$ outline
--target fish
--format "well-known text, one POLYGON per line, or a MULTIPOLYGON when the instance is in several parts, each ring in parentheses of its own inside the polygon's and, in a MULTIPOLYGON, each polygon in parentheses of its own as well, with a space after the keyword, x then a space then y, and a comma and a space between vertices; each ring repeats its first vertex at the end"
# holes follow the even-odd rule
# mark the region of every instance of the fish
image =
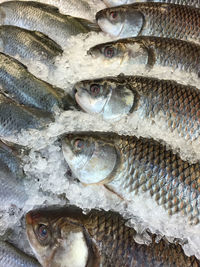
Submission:
POLYGON ((39 79, 32 74, 28 71, 27 67, 17 60, 5 54, 0 53, 0 91, 4 94, 9 97, 13 100, 20 104, 22 104, 28 107, 40 109, 47 112, 53 112, 55 107, 60 108, 64 108, 64 104, 62 98, 66 96, 63 90, 59 88, 55 88, 50 84, 44 81, 39 79))
POLYGON ((99 32, 101 30, 97 24, 84 19, 61 14, 57 7, 42 3, 31 1, 26 2, 24 1, 11 1, 9 2, 4 2, 0 4, 0 24, 5 25, 12 25, 28 29, 29 30, 38 31, 43 33, 53 40, 62 47, 68 43, 68 39, 72 36, 82 33, 87 33, 91 31, 95 31, 99 32))
POLYGON ((54 120, 54 119, 51 113, 48 113, 41 110, 26 107, 22 105, 19 105, 13 101, 1 94, 0 95, 0 138, 5 138, 14 136, 15 134, 19 134, 23 130, 36 129, 40 130, 47 126, 48 124, 54 120))
POLYGON ((97 12, 96 17, 97 22, 101 29, 105 32, 115 37, 122 38, 134 37, 139 36, 152 36, 172 38, 188 41, 194 42, 200 45, 200 35, 199 31, 200 23, 200 9, 192 7, 172 4, 160 3, 145 2, 143 3, 137 3, 104 9, 97 12))
POLYGON ((11 56, 16 56, 20 57, 20 61, 27 59, 38 60, 48 65, 54 62, 55 57, 61 55, 63 51, 61 47, 47 36, 40 32, 35 31, 31 31, 21 28, 15 26, 7 25, 2 25, 0 28, 0 51, 11 56))
POLYGON ((107 77, 98 79, 86 80, 75 83, 73 90, 75 98, 79 106, 86 112, 90 114, 98 114, 105 120, 111 123, 126 117, 130 118, 130 123, 134 129, 139 125, 141 129, 146 127, 148 123, 149 128, 156 129, 156 139, 167 141, 169 136, 173 136, 176 135, 176 144, 179 140, 182 145, 183 140, 187 144, 194 142, 200 143, 200 123, 199 119, 200 115, 200 91, 195 87, 178 84, 177 82, 169 80, 161 80, 153 78, 138 76, 128 76, 120 75, 116 77, 107 77))
POLYGON ((171 244, 162 239, 157 243, 154 236, 150 245, 136 243, 134 239, 136 235, 136 231, 132 228, 126 225, 128 220, 123 219, 118 213, 93 210, 86 214, 82 213, 81 209, 74 207, 69 207, 61 209, 55 209, 49 208, 29 211, 26 216, 26 229, 28 238, 35 255, 43 267, 86 267, 96 267, 100 266, 107 267, 132 267, 147 266, 145 267, 168 266, 180 267, 189 266, 198 266, 199 262, 194 256, 188 257, 185 255, 180 245, 171 244))
MULTIPOLYGON (((137 199, 137 195, 145 195, 152 201, 152 205, 156 205, 155 208, 161 207, 163 211, 170 216, 179 213, 186 217, 188 223, 197 224, 200 222, 200 207, 199 203, 200 197, 200 167, 199 163, 190 163, 181 159, 179 155, 168 149, 160 143, 152 139, 132 137, 128 136, 120 136, 110 133, 95 133, 70 134, 63 138, 62 144, 62 148, 65 159, 75 177, 82 183, 86 185, 92 184, 103 185, 126 202, 137 199)), ((146 208, 145 203, 143 208, 145 213, 146 208)))
POLYGON ((171 71, 178 70, 193 74, 196 78, 200 78, 200 46, 194 43, 180 40, 167 38, 148 36, 141 36, 137 37, 122 39, 116 41, 99 44, 93 47, 88 50, 88 54, 96 58, 102 58, 104 63, 106 63, 105 67, 110 67, 109 63, 115 62, 119 71, 120 66, 127 62, 129 67, 135 69, 134 64, 144 65, 146 70, 152 70, 154 66, 168 67, 167 71, 171 71))
POLYGON ((146 1, 138 0, 107 0, 103 0, 104 3, 109 7, 123 5, 130 4, 138 2, 160 2, 176 4, 192 6, 198 8, 200 8, 200 2, 197 0, 180 0, 182 1, 174 0, 144 0, 146 1))
POLYGON ((5 241, 0 241, 0 266, 3 267, 41 267, 41 265, 33 258, 25 254, 21 251, 16 248, 12 245, 5 241))

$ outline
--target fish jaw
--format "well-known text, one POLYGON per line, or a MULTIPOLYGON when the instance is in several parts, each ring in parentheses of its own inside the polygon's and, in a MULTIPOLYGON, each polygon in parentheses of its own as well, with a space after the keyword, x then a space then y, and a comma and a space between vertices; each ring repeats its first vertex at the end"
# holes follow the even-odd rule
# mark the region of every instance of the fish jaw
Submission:
MULTIPOLYGON (((95 142, 95 140, 89 144, 89 148, 88 151, 84 151, 81 153, 77 154, 72 151, 73 149, 70 144, 70 136, 64 138, 62 142, 62 146, 64 157, 72 171, 79 180, 84 184, 105 184, 108 180, 113 179, 112 174, 116 167, 118 162, 118 155, 116 150, 114 146, 109 144, 104 145, 100 142, 95 142)), ((78 140, 79 136, 75 136, 74 140, 78 140)), ((88 137, 88 139, 90 138, 92 137, 88 137)), ((86 138, 87 141, 87 137, 86 138)))
POLYGON ((107 10, 105 9, 106 10, 102 10, 98 12, 97 11, 96 18, 97 22, 102 31, 103 31, 109 34, 114 37, 116 37, 120 36, 120 34, 123 28, 123 24, 120 20, 118 23, 112 23, 108 17, 107 14, 107 12, 103 12, 107 10))
POLYGON ((70 266, 77 267, 85 267, 87 263, 89 251, 88 253, 88 247, 84 236, 82 232, 70 232, 68 235, 67 239, 63 239, 59 246, 56 250, 53 259, 51 259, 51 262, 53 262, 53 265, 50 264, 49 266, 66 267, 72 267, 70 266))
POLYGON ((101 114, 105 105, 107 101, 107 99, 102 97, 96 99, 92 98, 90 94, 85 90, 80 87, 76 86, 77 90, 76 88, 77 92, 75 94, 75 98, 80 107, 86 112, 90 114, 101 114))

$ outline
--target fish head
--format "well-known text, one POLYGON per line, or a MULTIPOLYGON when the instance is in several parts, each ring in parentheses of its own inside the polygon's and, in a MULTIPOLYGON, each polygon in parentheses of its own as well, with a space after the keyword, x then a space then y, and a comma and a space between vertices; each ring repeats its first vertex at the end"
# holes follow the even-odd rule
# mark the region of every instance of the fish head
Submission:
POLYGON ((63 139, 62 144, 63 153, 66 161, 74 174, 82 183, 87 184, 103 184, 107 183, 111 178, 112 180, 112 175, 116 167, 118 160, 118 153, 114 144, 112 141, 107 139, 103 140, 102 136, 86 134, 73 134, 68 135, 63 139))
POLYGON ((137 39, 138 37, 134 38, 131 38, 121 39, 117 41, 104 43, 96 45, 96 46, 90 48, 87 53, 93 57, 96 58, 102 58, 105 63, 110 65, 111 64, 118 64, 118 66, 123 66, 125 62, 136 64, 146 63, 147 65, 148 57, 148 52, 147 50, 141 42, 137 39))
POLYGON ((39 262, 45 267, 85 267, 88 259, 88 247, 83 232, 83 228, 81 224, 81 213, 76 214, 76 212, 64 210, 45 210, 38 210, 30 211, 26 216, 26 229, 29 241, 30 244, 39 262))
POLYGON ((123 5, 125 6, 121 6, 109 8, 104 9, 97 12, 96 17, 97 22, 101 29, 112 36, 121 38, 134 37, 139 35, 143 27, 144 21, 144 17, 142 13, 135 8, 131 6, 127 5, 123 5))
POLYGON ((74 87, 75 97, 77 102, 84 111, 93 114, 101 114, 105 120, 109 120, 116 121, 120 119, 124 116, 131 112, 135 99, 135 94, 127 83, 117 78, 108 77, 100 79, 92 80, 87 80, 77 83, 74 87))
POLYGON ((109 62, 115 62, 116 64, 116 59, 119 59, 119 63, 121 64, 121 61, 124 57, 125 52, 126 48, 126 45, 122 43, 116 42, 109 42, 107 43, 99 44, 95 46, 90 48, 87 53, 87 54, 92 56, 94 58, 102 58, 106 63, 109 62))
POLYGON ((110 7, 114 6, 123 5, 127 4, 128 2, 128 0, 116 0, 118 1, 114 0, 103 0, 103 1, 105 4, 106 5, 110 7))

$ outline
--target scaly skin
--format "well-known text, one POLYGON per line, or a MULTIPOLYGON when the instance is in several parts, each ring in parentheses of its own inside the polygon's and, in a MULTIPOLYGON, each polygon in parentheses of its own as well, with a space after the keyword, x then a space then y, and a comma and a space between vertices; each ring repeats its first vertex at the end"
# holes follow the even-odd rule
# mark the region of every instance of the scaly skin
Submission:
POLYGON ((25 254, 13 246, 6 242, 2 241, 0 241, 0 266, 3 267, 41 267, 41 265, 33 258, 25 254))
MULTIPOLYGON (((170 3, 182 5, 192 6, 198 8, 200 7, 200 1, 198 0, 145 0, 147 1, 139 0, 124 0, 123 4, 129 4, 137 2, 157 2, 170 3)), ((111 7, 112 6, 118 6, 119 4, 119 2, 114 0, 104 0, 105 4, 106 4, 111 7)))
MULTIPOLYGON (((86 215, 82 214, 80 209, 73 207, 68 208, 52 210, 51 209, 30 211, 26 216, 26 224, 29 241, 34 250, 39 258, 43 259, 44 266, 53 267, 60 267, 62 264, 56 264, 56 253, 61 259, 64 254, 69 253, 67 250, 63 250, 62 244, 64 244, 70 233, 83 232, 86 241, 89 255, 86 267, 142 267, 140 266, 149 267, 169 266, 172 267, 199 267, 199 262, 194 256, 188 257, 184 254, 180 245, 170 244, 162 240, 158 243, 156 243, 153 236, 153 242, 148 245, 137 244, 134 240, 136 233, 134 229, 125 225, 126 221, 118 213, 92 210, 86 215), (45 224, 46 234, 46 240, 41 241, 43 244, 41 249, 37 230, 42 224, 45 224), (45 263, 50 262, 50 265, 45 263)), ((62 261, 63 266, 68 267, 62 261)))
POLYGON ((52 112, 54 106, 63 107, 62 99, 59 93, 60 93, 61 89, 60 90, 53 88, 53 86, 37 78, 28 71, 27 68, 18 61, 7 55, 0 53, 0 86, 1 86, 0 90, 5 93, 11 98, 21 104, 31 107, 37 108, 48 112, 52 112))
POLYGON ((120 137, 111 139, 113 144, 119 153, 120 163, 117 168, 117 170, 113 175, 113 180, 107 184, 110 189, 125 198, 127 193, 131 193, 133 198, 138 192, 148 192, 153 199, 167 210, 170 215, 180 212, 188 216, 190 221, 196 224, 200 222, 200 167, 199 163, 193 164, 189 164, 188 162, 181 160, 179 156, 171 151, 166 149, 167 148, 155 141, 141 138, 139 139, 135 137, 120 137))
POLYGON ((20 56, 20 60, 24 58, 40 60, 45 63, 50 64, 56 56, 61 55, 62 51, 61 47, 52 40, 45 35, 39 32, 31 31, 22 28, 6 25, 2 25, 4 26, 0 26, 0 43, 1 41, 0 51, 7 54, 11 56, 16 56, 16 55, 20 56))

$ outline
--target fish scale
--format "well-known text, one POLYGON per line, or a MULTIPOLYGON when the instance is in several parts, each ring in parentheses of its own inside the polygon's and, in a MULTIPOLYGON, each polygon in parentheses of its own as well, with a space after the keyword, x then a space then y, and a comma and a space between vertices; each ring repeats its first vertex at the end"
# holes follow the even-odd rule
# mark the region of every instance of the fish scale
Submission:
POLYGON ((121 148, 119 151, 122 162, 120 168, 115 176, 113 181, 107 184, 108 187, 118 194, 125 195, 126 191, 134 196, 140 192, 144 192, 148 191, 158 204, 163 205, 170 215, 171 215, 177 212, 181 212, 188 215, 191 222, 198 223, 200 219, 200 212, 199 208, 200 200, 200 168, 199 163, 189 165, 189 163, 181 160, 178 155, 174 155, 171 151, 167 151, 163 146, 158 143, 144 139, 138 139, 134 137, 124 137, 119 139, 119 142, 117 142, 116 147, 120 144, 121 148), (123 150, 123 143, 128 142, 130 143, 129 147, 125 146, 123 150))
POLYGON ((164 266, 198 266, 198 261, 197 263, 194 257, 192 260, 187 259, 182 253, 182 249, 173 245, 168 246, 163 240, 159 242, 159 244, 154 243, 148 246, 136 244, 134 240, 135 233, 134 229, 125 226, 125 220, 122 220, 120 216, 111 213, 111 214, 104 212, 90 212, 90 214, 85 218, 84 225, 90 235, 101 249, 101 253, 102 255, 106 254, 105 262, 101 263, 106 267, 111 266, 121 267, 142 266, 160 266, 162 260, 164 266), (109 233, 106 231, 109 226, 109 233), (102 228, 104 234, 102 236, 102 228))

